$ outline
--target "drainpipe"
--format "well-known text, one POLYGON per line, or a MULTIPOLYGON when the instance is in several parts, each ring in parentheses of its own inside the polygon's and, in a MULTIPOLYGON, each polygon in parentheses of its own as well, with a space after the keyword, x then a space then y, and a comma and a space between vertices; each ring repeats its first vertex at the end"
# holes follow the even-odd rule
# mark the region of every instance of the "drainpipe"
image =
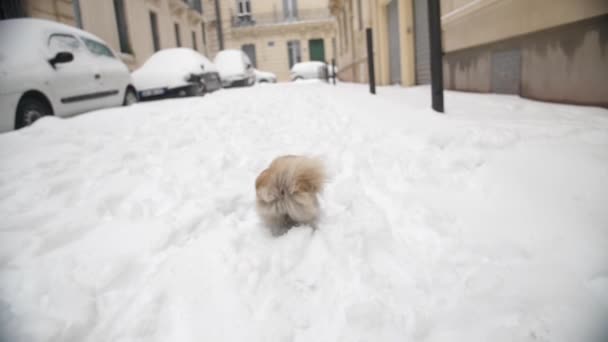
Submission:
POLYGON ((215 0, 215 9, 216 13, 217 31, 218 37, 219 49, 220 51, 224 49, 224 40, 222 22, 220 5, 219 0, 215 0))

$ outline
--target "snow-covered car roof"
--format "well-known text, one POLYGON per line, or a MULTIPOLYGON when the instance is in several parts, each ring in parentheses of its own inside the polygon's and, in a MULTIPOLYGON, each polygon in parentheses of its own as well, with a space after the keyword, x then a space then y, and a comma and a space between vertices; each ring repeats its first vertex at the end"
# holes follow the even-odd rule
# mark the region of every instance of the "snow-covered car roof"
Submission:
POLYGON ((292 68, 291 69, 292 72, 299 72, 297 73, 304 72, 308 73, 313 72, 317 72, 319 69, 319 67, 324 67, 325 63, 318 61, 310 61, 308 62, 302 62, 294 64, 292 68))
POLYGON ((221 51, 215 56, 214 62, 219 71, 221 77, 223 78, 236 75, 241 74, 245 72, 245 66, 246 56, 241 50, 231 49, 221 51))
POLYGON ((102 39, 86 31, 60 23, 42 19, 28 18, 19 18, 0 21, 0 45, 2 48, 0 51, 0 63, 5 64, 9 64, 18 63, 22 64, 41 56, 48 57, 46 48, 46 37, 52 33, 61 33, 68 34, 96 41, 105 45, 107 45, 102 39))
POLYGON ((187 84, 186 79, 190 74, 198 75, 209 72, 217 72, 216 66, 204 56, 193 49, 187 48, 172 48, 161 50, 152 55, 143 65, 132 73, 132 78, 135 86, 138 90, 165 87, 172 88, 187 84))

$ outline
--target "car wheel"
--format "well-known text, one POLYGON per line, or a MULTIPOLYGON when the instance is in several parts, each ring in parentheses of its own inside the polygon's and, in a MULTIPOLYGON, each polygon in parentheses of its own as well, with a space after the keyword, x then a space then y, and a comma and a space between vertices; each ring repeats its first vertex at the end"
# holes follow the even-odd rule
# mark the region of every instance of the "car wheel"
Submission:
POLYGON ((300 76, 298 76, 293 79, 295 81, 301 80, 304 79, 300 76))
POLYGON ((197 95, 201 96, 204 96, 207 92, 207 88, 205 84, 201 84, 199 88, 199 94, 197 95))
POLYGON ((138 98, 136 93, 134 89, 130 87, 126 90, 123 102, 124 107, 125 106, 129 106, 138 102, 138 98))
POLYGON ((21 99, 17 107, 16 116, 15 129, 19 129, 30 125, 40 118, 44 116, 53 115, 52 110, 47 102, 37 97, 33 96, 27 96, 21 99))
POLYGON ((185 88, 183 92, 180 91, 180 96, 185 96, 190 97, 195 96, 199 96, 203 94, 203 86, 198 84, 194 84, 190 86, 186 88, 185 88))

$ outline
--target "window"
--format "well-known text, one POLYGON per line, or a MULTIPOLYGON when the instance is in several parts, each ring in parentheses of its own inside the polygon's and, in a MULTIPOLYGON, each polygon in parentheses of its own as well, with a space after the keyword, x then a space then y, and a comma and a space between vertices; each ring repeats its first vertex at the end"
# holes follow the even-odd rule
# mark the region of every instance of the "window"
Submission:
POLYGON ((125 9, 123 0, 113 0, 114 7, 119 37, 120 51, 124 53, 132 53, 131 49, 128 34, 128 30, 127 26, 125 9))
POLYGON ((347 22, 348 20, 345 9, 343 9, 342 16, 343 31, 344 43, 344 49, 347 49, 349 44, 348 39, 349 32, 348 31, 348 24, 347 22))
POLYGON ((160 50, 160 45, 158 27, 158 21, 156 12, 150 11, 149 14, 150 19, 151 31, 153 43, 153 47, 155 52, 160 50))
POLYGON ((251 4, 250 0, 237 0, 237 11, 238 11, 236 20, 238 24, 247 24, 252 22, 251 9, 251 4))
POLYGON ((82 30, 83 26, 82 17, 81 15, 80 2, 79 0, 73 0, 73 10, 77 27, 81 28, 82 30))
POLYGON ((174 23, 175 39, 176 45, 177 47, 181 47, 181 43, 180 28, 178 23, 174 23))
POLYGON ((253 66, 253 67, 257 67, 256 54, 255 44, 246 44, 242 45, 241 49, 247 56, 251 62, 253 66))
POLYGON ((62 52, 65 51, 70 52, 74 52, 79 49, 80 45, 79 41, 74 36, 66 34, 54 34, 49 37, 48 43, 49 49, 52 53, 62 52))
POLYGON ((194 31, 191 32, 192 42, 192 47, 194 50, 198 50, 197 42, 196 37, 196 32, 194 31))
POLYGON ((204 46, 206 47, 207 43, 206 36, 206 27, 204 21, 201 26, 202 26, 202 41, 204 46))
POLYGON ((299 41, 288 41, 287 44, 288 49, 289 67, 290 68, 295 64, 301 62, 300 43, 299 41))
POLYGON ((237 4, 238 14, 241 15, 250 15, 251 13, 251 5, 250 0, 237 0, 237 4))
POLYGON ((87 38, 81 37, 81 38, 84 42, 87 49, 88 50, 95 55, 100 56, 115 58, 115 57, 111 49, 105 45, 101 43, 87 38))
POLYGON ((199 12, 199 13, 203 13, 202 1, 200 0, 191 0, 190 2, 193 9, 199 12))
POLYGON ((298 15, 298 11, 297 0, 283 0, 283 6, 284 18, 287 19, 296 19, 298 15))
POLYGON ((362 4, 362 0, 357 0, 358 20, 359 31, 363 29, 363 20, 362 9, 363 11, 362 4))
POLYGON ((24 8, 24 4, 21 3, 24 1, 14 0, 10 1, 2 0, 0 3, 0 19, 18 18, 26 16, 26 12, 24 8))
POLYGON ((337 46, 336 39, 335 37, 332 37, 332 58, 335 59, 337 50, 337 46))
POLYGON ((337 22, 338 29, 338 33, 340 49, 340 52, 341 54, 344 50, 344 37, 345 33, 343 30, 343 22, 342 24, 343 19, 341 15, 339 15, 337 16, 338 24, 337 22))

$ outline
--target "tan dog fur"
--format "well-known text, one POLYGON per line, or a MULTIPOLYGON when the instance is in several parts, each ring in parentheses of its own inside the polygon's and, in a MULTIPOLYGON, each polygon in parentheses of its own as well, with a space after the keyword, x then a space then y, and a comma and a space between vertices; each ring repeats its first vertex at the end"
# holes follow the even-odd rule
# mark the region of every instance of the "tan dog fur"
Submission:
POLYGON ((295 225, 307 225, 316 226, 320 211, 317 195, 322 191, 326 176, 322 162, 318 159, 301 156, 288 155, 276 158, 257 178, 255 183, 256 193, 256 209, 263 222, 275 232, 281 229, 286 229, 295 225))

